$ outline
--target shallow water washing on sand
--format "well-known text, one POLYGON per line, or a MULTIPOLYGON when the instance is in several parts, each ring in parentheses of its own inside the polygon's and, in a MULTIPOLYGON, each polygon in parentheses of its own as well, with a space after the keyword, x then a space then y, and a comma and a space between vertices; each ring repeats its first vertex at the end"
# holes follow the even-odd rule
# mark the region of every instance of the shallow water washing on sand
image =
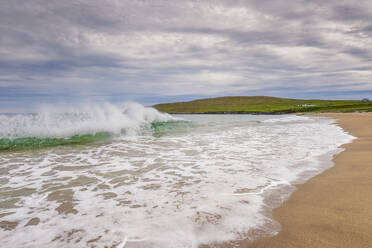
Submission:
MULTIPOLYGON (((100 117, 93 122, 89 114, 84 115, 85 124, 62 132, 53 129, 35 134, 35 126, 41 124, 33 117, 32 129, 24 131, 27 137, 67 139, 75 135, 95 135, 100 132, 108 132, 109 138, 99 142, 80 143, 37 149, 12 150, 0 153, 0 237, 3 247, 105 247, 196 247, 200 244, 229 241, 249 237, 250 230, 257 229, 267 232, 274 232, 272 221, 264 212, 270 207, 268 197, 280 193, 284 198, 294 183, 319 173, 330 165, 331 154, 339 151, 339 146, 350 141, 353 137, 345 133, 328 118, 287 115, 278 116, 226 115, 185 115, 174 118, 141 108, 142 114, 133 121, 133 109, 127 110, 126 115, 122 116, 114 110, 104 110, 100 117), (114 124, 115 128, 103 124, 107 118, 114 124)), ((81 118, 80 113, 64 118, 81 118)), ((7 136, 10 140, 18 138, 7 136)))

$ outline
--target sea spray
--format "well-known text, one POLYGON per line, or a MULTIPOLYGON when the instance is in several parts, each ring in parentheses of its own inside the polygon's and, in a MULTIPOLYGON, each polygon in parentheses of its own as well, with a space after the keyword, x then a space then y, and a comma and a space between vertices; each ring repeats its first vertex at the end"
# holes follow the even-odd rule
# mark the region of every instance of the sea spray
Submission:
POLYGON ((5 114, 0 114, 0 150, 10 150, 28 148, 34 148, 59 145, 87 143, 106 139, 110 137, 124 134, 127 135, 135 135, 150 127, 152 123, 172 121, 176 121, 177 119, 165 113, 161 113, 152 108, 145 107, 137 103, 130 102, 121 104, 117 106, 109 103, 97 104, 81 104, 77 106, 43 106, 36 114, 17 114, 13 115, 5 114))

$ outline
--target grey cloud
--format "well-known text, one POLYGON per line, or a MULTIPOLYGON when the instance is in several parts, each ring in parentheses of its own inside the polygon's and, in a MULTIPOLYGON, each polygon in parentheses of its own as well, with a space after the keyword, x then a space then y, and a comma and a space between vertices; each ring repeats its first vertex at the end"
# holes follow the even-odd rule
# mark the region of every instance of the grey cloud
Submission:
POLYGON ((162 95, 166 100, 172 95, 198 96, 202 95, 237 94, 241 92, 256 92, 273 89, 281 96, 292 86, 295 92, 307 91, 308 86, 341 89, 348 84, 350 89, 372 89, 370 66, 372 53, 371 18, 372 8, 367 1, 358 1, 344 5, 337 1, 258 1, 219 0, 213 1, 139 1, 116 1, 112 0, 96 1, 47 1, 43 0, 27 1, 9 1, 2 1, 0 12, 0 85, 2 92, 0 100, 8 96, 22 98, 41 92, 46 94, 70 97, 84 95, 108 97, 121 95, 132 100, 149 99, 154 94, 159 102, 162 95), (342 81, 342 87, 334 83, 342 81))
POLYGON ((367 9, 363 6, 358 6, 358 4, 356 3, 350 3, 348 4, 338 5, 334 6, 332 10, 333 12, 332 18, 333 18, 340 21, 359 21, 357 22, 363 21, 367 22, 371 20, 372 18, 372 13, 371 9, 367 9))

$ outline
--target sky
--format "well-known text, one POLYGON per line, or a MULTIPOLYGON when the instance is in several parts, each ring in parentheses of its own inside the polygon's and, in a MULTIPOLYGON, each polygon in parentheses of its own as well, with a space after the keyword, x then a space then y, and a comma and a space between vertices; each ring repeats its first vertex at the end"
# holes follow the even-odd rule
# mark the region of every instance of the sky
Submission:
POLYGON ((295 98, 340 99, 353 99, 372 98, 372 0, 313 0, 301 1, 287 0, 283 1, 257 0, 192 0, 76 0, 72 1, 38 0, 0 0, 0 112, 32 111, 40 104, 73 103, 82 101, 111 102, 135 101, 147 105, 164 102, 185 101, 198 98, 234 95, 262 95, 295 98))

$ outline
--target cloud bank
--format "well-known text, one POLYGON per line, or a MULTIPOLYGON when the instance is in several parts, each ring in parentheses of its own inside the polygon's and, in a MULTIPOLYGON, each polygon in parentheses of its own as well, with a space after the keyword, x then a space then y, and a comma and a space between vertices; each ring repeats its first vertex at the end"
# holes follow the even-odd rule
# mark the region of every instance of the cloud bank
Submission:
POLYGON ((92 99, 96 101, 114 101, 131 100, 149 104, 160 102, 224 95, 271 95, 287 97, 322 98, 341 98, 358 99, 372 96, 372 2, 368 0, 350 1, 301 1, 217 0, 211 1, 151 0, 97 0, 61 1, 47 0, 22 1, 2 0, 0 11, 0 111, 19 109, 26 105, 32 106, 39 102, 72 101, 83 99, 92 99))

